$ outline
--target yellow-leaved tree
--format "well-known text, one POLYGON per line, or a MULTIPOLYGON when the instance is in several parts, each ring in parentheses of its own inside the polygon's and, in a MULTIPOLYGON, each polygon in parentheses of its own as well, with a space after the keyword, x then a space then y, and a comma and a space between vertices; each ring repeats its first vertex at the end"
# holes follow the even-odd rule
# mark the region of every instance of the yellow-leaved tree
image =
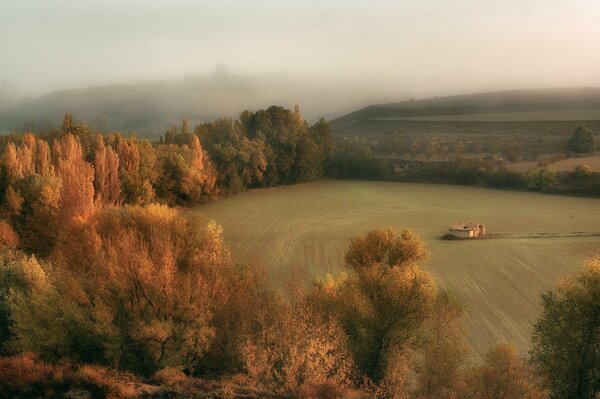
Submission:
POLYGON ((430 275, 419 268, 416 262, 425 258, 427 253, 423 242, 408 229, 400 233, 392 229, 375 229, 352 239, 345 258, 349 273, 335 281, 331 280, 320 285, 313 299, 331 314, 338 319, 349 339, 349 347, 359 371, 375 386, 375 390, 385 395, 399 397, 406 391, 406 380, 410 366, 410 357, 417 343, 418 331, 422 323, 426 319, 436 297, 436 286, 430 275))
POLYGON ((142 207, 105 208, 87 220, 75 219, 61 233, 47 268, 51 285, 13 303, 12 311, 18 343, 22 349, 32 351, 52 360, 63 358, 108 365, 146 375, 166 366, 192 366, 208 347, 215 332, 210 322, 213 312, 227 296, 222 293, 226 290, 225 269, 230 267, 229 254, 223 244, 221 228, 213 223, 203 227, 187 220, 176 211, 160 205, 142 207), (49 342, 45 336, 48 330, 54 331, 55 338, 49 342))

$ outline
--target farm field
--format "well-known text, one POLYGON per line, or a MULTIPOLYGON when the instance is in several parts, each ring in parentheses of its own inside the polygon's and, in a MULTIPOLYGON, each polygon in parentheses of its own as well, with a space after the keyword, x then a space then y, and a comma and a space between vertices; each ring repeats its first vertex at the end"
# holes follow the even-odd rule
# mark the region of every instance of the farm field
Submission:
MULTIPOLYGON (((593 171, 600 172, 600 155, 592 155, 594 156, 576 157, 566 159, 549 164, 548 168, 555 171, 562 172, 574 171, 577 166, 582 165, 587 165, 593 171)), ((529 161, 527 162, 522 162, 509 164, 505 166, 509 171, 524 172, 535 169, 538 165, 539 161, 529 161)))
POLYGON ((600 200, 468 187, 409 183, 350 181, 326 181, 279 188, 255 190, 187 210, 189 216, 206 221, 212 219, 224 227, 226 241, 236 262, 258 262, 266 266, 270 276, 277 285, 285 282, 293 269, 299 270, 309 279, 344 270, 343 257, 350 237, 378 227, 410 228, 424 239, 430 252, 430 258, 421 265, 432 274, 440 286, 450 288, 466 302, 468 311, 464 321, 470 343, 476 358, 497 342, 512 341, 524 352, 528 349, 532 324, 540 313, 540 293, 550 289, 558 278, 569 275, 579 268, 583 260, 600 253, 600 237, 524 238, 510 238, 469 241, 445 241, 438 239, 454 221, 480 221, 486 224, 490 233, 560 233, 600 231, 600 200))
POLYGON ((510 121, 573 121, 600 120, 600 109, 585 109, 583 110, 566 110, 544 111, 520 112, 471 113, 446 115, 413 116, 399 117, 388 117, 372 118, 376 120, 387 120, 391 121, 396 120, 433 121, 489 121, 493 122, 510 121))

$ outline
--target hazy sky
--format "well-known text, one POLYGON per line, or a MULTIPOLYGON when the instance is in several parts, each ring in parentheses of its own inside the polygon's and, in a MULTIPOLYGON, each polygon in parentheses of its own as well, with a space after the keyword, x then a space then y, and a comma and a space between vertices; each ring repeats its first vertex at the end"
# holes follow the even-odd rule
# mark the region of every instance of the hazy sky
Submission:
POLYGON ((131 82, 136 80, 181 78, 187 73, 208 73, 218 64, 227 64, 233 72, 254 73, 284 72, 301 79, 332 79, 347 85, 371 84, 385 92, 401 97, 451 94, 507 88, 600 86, 600 0, 489 0, 415 0, 403 1, 357 0, 332 1, 320 0, 216 0, 212 1, 140 0, 0 0, 0 79, 13 83, 21 94, 35 95, 56 89, 83 87, 93 84, 131 82))

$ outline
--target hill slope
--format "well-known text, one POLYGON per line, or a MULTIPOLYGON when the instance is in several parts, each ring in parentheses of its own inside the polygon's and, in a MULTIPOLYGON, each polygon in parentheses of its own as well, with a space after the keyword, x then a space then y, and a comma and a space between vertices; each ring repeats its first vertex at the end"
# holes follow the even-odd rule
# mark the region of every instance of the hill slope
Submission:
POLYGON ((51 125, 58 126, 65 113, 71 113, 77 121, 84 120, 94 129, 109 131, 119 130, 124 133, 136 132, 145 137, 156 137, 164 133, 166 129, 184 118, 189 119, 192 125, 224 116, 235 118, 246 109, 255 110, 276 104, 291 107, 296 103, 302 104, 303 117, 312 122, 322 116, 328 118, 358 106, 358 99, 368 88, 355 87, 349 88, 339 84, 296 79, 284 74, 248 75, 217 71, 209 76, 189 76, 184 79, 142 82, 131 84, 99 86, 78 89, 57 91, 32 100, 22 102, 5 110, 0 109, 0 132, 31 130, 42 130, 51 125))
POLYGON ((402 131, 408 129, 417 130, 420 125, 426 126, 432 123, 445 123, 449 122, 461 124, 472 122, 496 122, 571 121, 600 120, 600 88, 572 88, 562 89, 515 90, 433 98, 370 106, 332 120, 333 129, 339 134, 367 134, 375 132, 388 132, 395 129, 402 131))

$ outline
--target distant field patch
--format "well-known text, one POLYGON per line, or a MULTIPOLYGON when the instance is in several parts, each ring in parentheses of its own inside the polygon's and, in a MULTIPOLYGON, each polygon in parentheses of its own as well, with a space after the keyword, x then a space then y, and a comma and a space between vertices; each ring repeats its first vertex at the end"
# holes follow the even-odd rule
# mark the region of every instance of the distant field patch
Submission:
POLYGON ((343 271, 343 256, 351 237, 377 227, 411 228, 425 240, 432 256, 422 266, 432 273, 438 283, 457 292, 468 304, 468 313, 465 320, 469 342, 479 356, 494 343, 507 340, 513 341, 523 350, 528 349, 532 324, 540 313, 540 294, 552 287, 557 278, 567 276, 580 267, 583 260, 600 253, 600 237, 519 238, 530 233, 566 234, 576 232, 600 232, 600 200, 456 186, 403 183, 350 181, 328 181, 280 188, 255 190, 188 210, 190 216, 208 220, 213 219, 224 227, 226 241, 230 246, 235 260, 239 262, 257 261, 266 266, 274 282, 281 283, 288 279, 293 268, 304 270, 307 279, 343 271), (514 234, 518 238, 510 238, 467 241, 445 241, 438 239, 456 221, 480 221, 486 224, 490 233, 514 234))
POLYGON ((600 120, 600 109, 593 109, 591 110, 571 110, 549 111, 521 112, 491 113, 480 113, 449 115, 418 116, 396 117, 378 117, 372 118, 373 120, 388 121, 408 120, 417 121, 441 121, 490 122, 523 121, 573 121, 600 120))
POLYGON ((529 161, 525 162, 520 162, 508 164, 506 165, 506 169, 510 171, 515 172, 523 173, 537 168, 540 161, 529 161))
POLYGON ((594 171, 600 172, 600 154, 595 156, 586 157, 572 158, 566 159, 549 165, 550 168, 557 171, 572 171, 579 165, 586 165, 590 167, 594 171))
MULTIPOLYGON (((592 171, 600 172, 600 155, 595 155, 593 156, 568 158, 548 165, 549 169, 559 172, 565 172, 574 171, 577 166, 582 165, 588 165, 592 171)), ((530 161, 526 162, 513 163, 505 166, 510 171, 523 173, 537 168, 539 161, 530 161)))

